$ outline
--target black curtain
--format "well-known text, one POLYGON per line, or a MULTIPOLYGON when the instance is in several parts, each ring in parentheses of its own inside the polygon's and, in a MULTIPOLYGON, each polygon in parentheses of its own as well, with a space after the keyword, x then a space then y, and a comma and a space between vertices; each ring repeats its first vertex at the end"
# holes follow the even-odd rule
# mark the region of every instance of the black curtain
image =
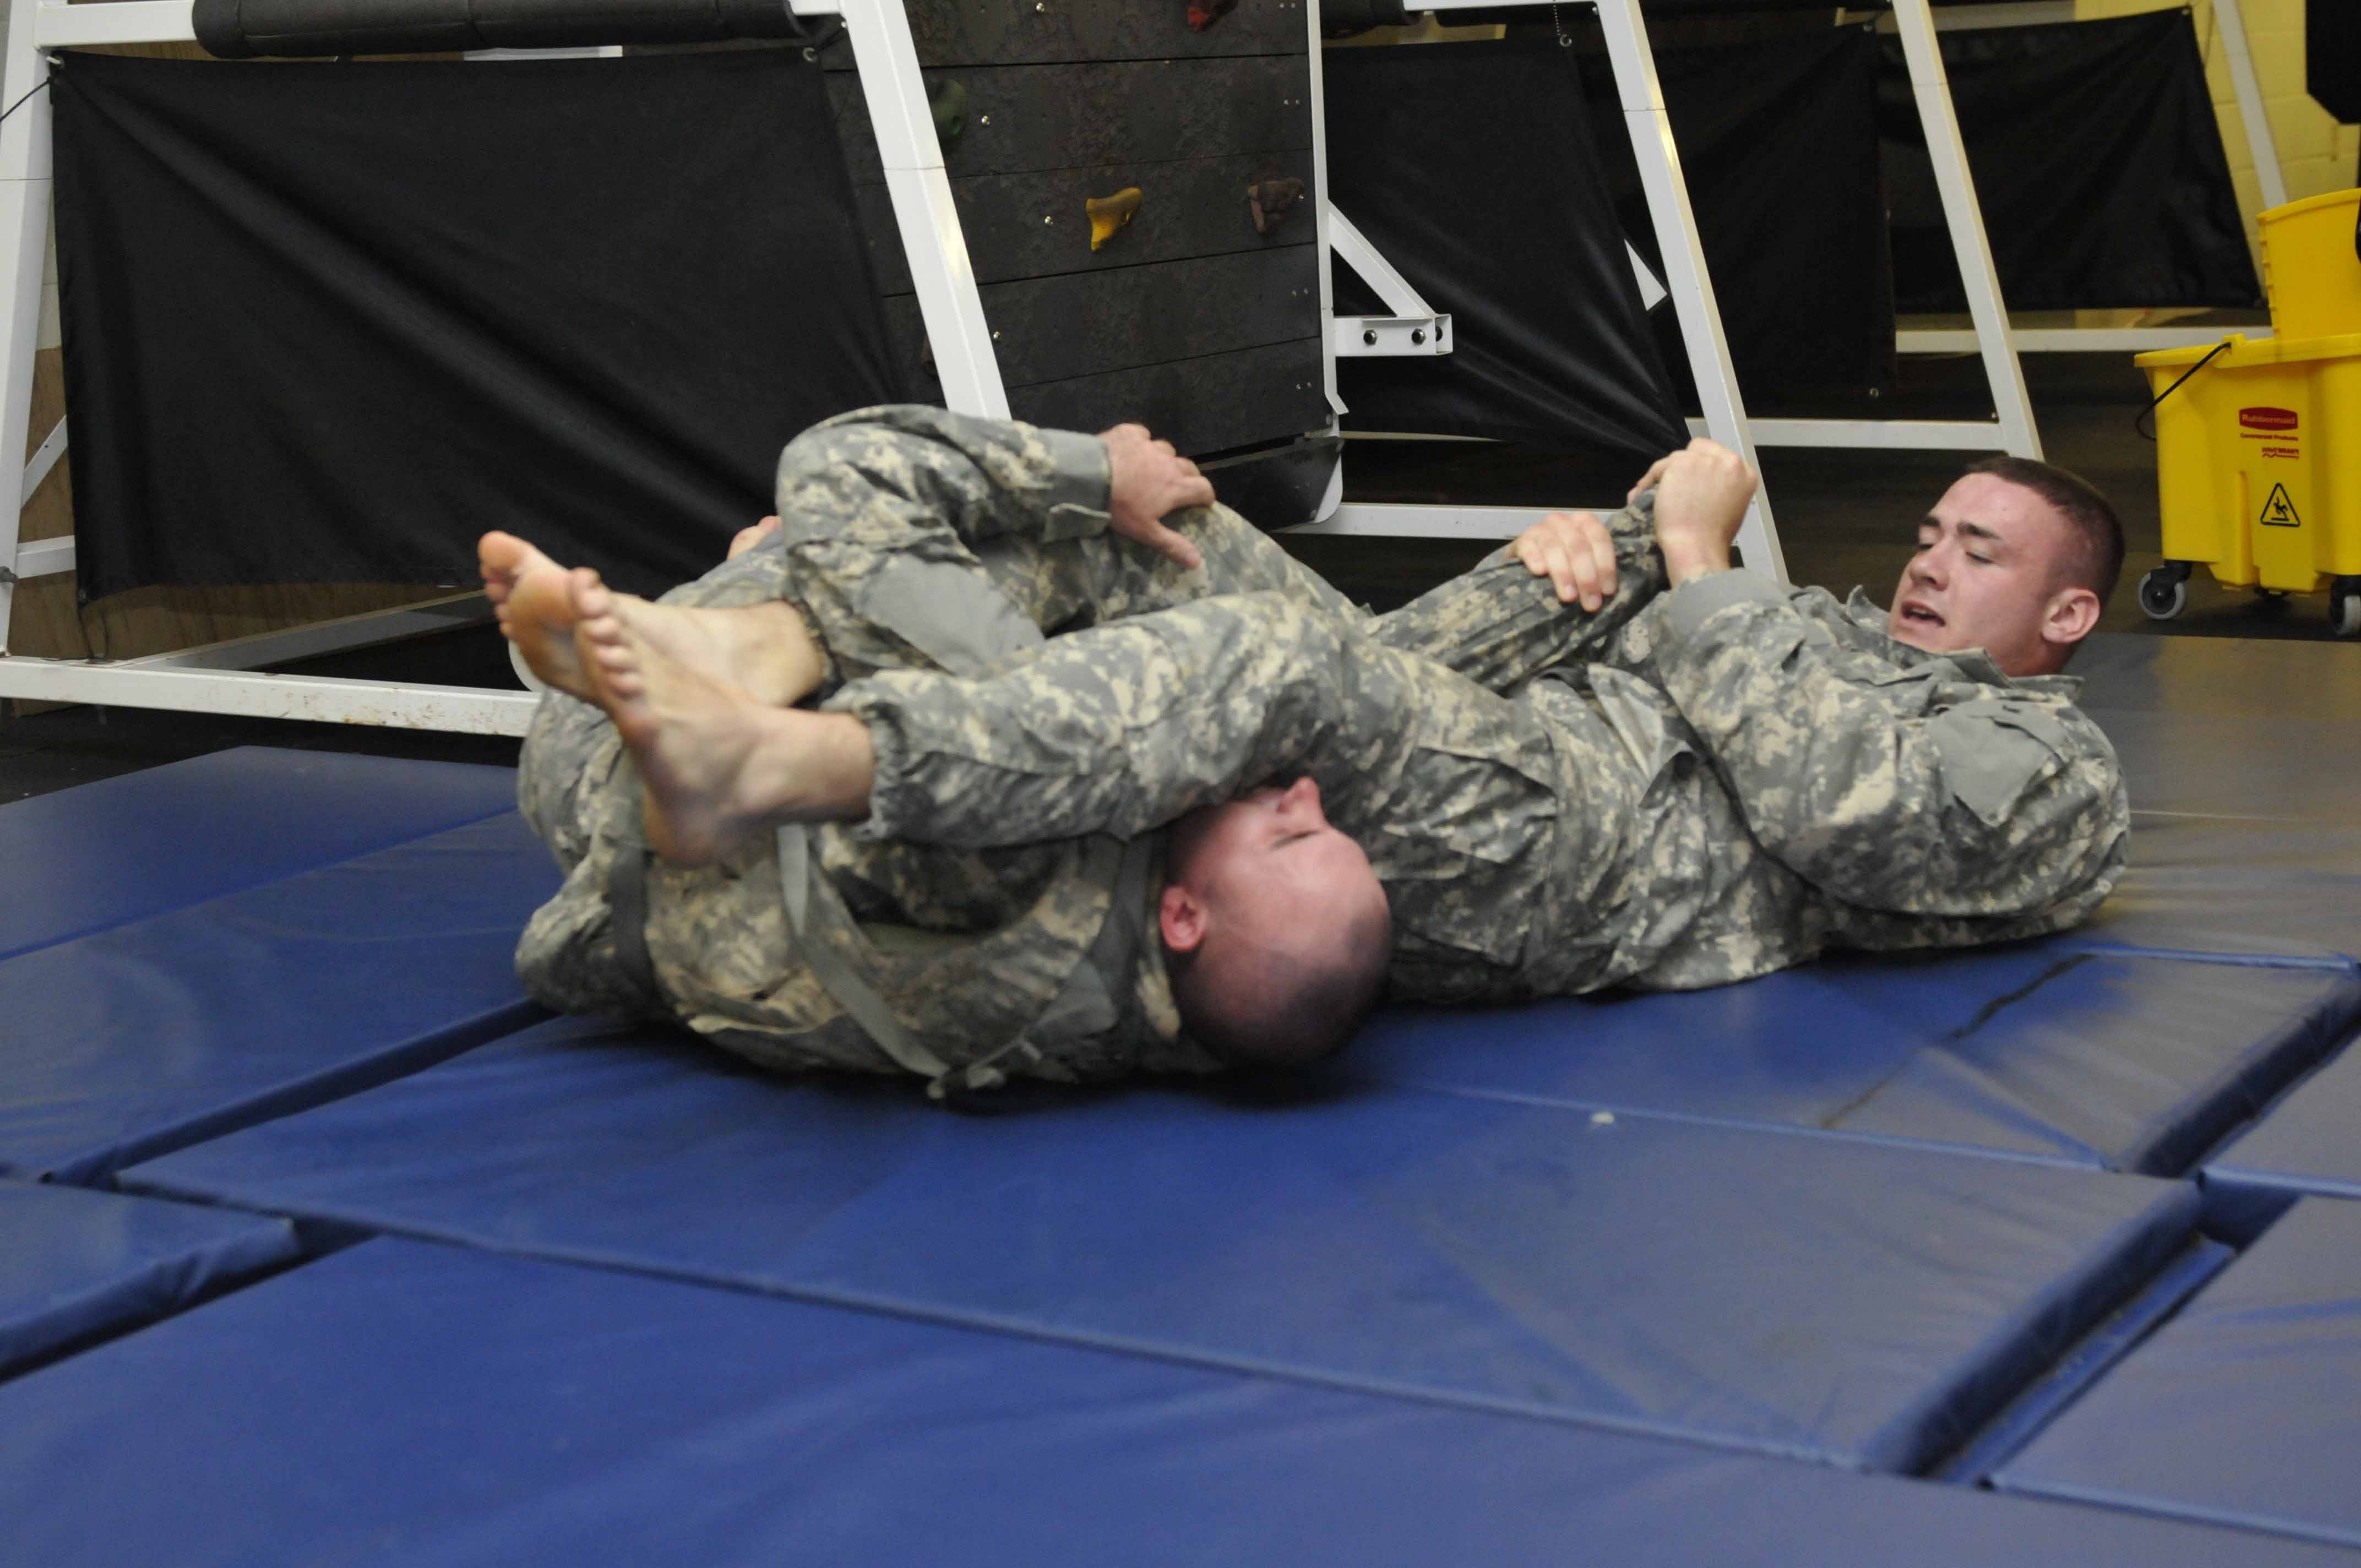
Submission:
MULTIPOLYGON (((1649 458, 1687 439, 1642 312, 1624 242, 1593 148, 1579 73, 1569 50, 1505 42, 1334 49, 1324 56, 1328 170, 1332 200, 1437 311, 1453 313, 1454 351, 1449 356, 1338 360, 1347 428, 1410 431, 1596 446, 1649 458)), ((1334 268, 1339 313, 1384 313, 1374 297, 1341 261, 1334 268)))
POLYGON ((92 598, 152 583, 468 582, 479 531, 507 527, 635 588, 658 588, 710 566, 731 532, 766 510, 777 450, 815 419, 899 394, 818 70, 786 50, 487 64, 456 61, 250 65, 71 55, 53 73, 60 258, 81 587, 92 598))
MULTIPOLYGON (((1894 373, 1894 302, 1877 132, 1878 44, 1869 27, 1851 27, 1727 46, 1669 48, 1654 51, 1660 82, 1741 391, 1752 407, 1797 394, 1863 396, 1890 388, 1894 373)), ((1593 54, 1583 62, 1595 126, 1623 222, 1644 258, 1664 276, 1654 231, 1615 93, 1609 60, 1593 54)), ((1670 303, 1654 311, 1665 358, 1684 398, 1696 396, 1670 303)))
MULTIPOLYGON (((1939 42, 2004 300, 2015 310, 2158 306, 2255 307, 2262 302, 2189 12, 2164 11, 2111 20, 1945 33, 1939 42)), ((1967 309, 1897 38, 1887 39, 1881 91, 1897 301, 1905 311, 1960 312, 1967 309)))
POLYGON ((2361 122, 2361 10, 2350 0, 2308 0, 2306 17, 2306 56, 2308 93, 2341 123, 2361 122))

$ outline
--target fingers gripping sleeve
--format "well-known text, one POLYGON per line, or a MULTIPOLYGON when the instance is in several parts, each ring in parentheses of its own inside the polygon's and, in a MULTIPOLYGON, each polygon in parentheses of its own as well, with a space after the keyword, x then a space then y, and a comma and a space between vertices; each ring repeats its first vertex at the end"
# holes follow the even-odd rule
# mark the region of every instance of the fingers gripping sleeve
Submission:
POLYGON ((1979 916, 2025 915, 2086 895, 2117 866, 2125 810, 2121 776, 2106 741, 2077 711, 1992 689, 1991 697, 1921 714, 1901 713, 1835 668, 1833 654, 1773 587, 1736 571, 1689 584, 1663 601, 1654 658, 1667 691, 1699 736, 1761 848, 1831 896, 1867 907, 1913 914, 1979 916))
POLYGON ((867 831, 884 837, 963 848, 990 848, 1100 832, 1127 837, 1156 828, 1198 806, 1226 800, 1283 771, 1312 772, 1323 784, 1379 770, 1398 748, 1400 703, 1388 694, 1386 663, 1402 657, 1353 637, 1323 615, 1276 592, 1213 598, 1054 639, 1033 659, 984 681, 894 670, 846 686, 827 706, 859 716, 868 727, 878 759, 867 831))
POLYGON ((1536 576, 1507 548, 1493 553, 1472 569, 1378 620, 1371 633, 1389 645, 1435 661, 1489 690, 1508 693, 1550 666, 1594 658, 1636 614, 1662 593, 1666 580, 1661 554, 1654 545, 1652 495, 1603 519, 1613 542, 1618 569, 1616 592, 1595 614, 1559 600, 1550 578, 1536 576))
POLYGON ((1055 540, 1093 537, 1107 527, 1110 469, 1104 443, 1093 436, 960 414, 928 407, 896 405, 859 411, 817 424, 788 444, 778 463, 775 500, 785 527, 795 529, 799 518, 833 520, 877 507, 928 523, 946 523, 970 546, 1005 535, 1055 540))

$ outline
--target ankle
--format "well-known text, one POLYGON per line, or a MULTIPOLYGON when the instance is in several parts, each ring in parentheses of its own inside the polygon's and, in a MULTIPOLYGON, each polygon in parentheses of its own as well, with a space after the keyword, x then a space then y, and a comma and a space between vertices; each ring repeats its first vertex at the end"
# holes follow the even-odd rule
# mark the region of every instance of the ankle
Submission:
POLYGON ((874 773, 874 753, 866 726, 851 715, 780 707, 762 710, 759 739, 741 776, 745 805, 758 814, 788 821, 859 820, 866 818, 874 773))

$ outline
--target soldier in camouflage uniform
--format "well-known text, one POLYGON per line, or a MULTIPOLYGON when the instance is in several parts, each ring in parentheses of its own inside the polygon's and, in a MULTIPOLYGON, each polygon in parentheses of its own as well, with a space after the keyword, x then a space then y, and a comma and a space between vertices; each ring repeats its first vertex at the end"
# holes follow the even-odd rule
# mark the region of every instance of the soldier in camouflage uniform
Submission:
MULTIPOLYGON (((1013 1070, 1068 1080, 1152 1070, 1206 1072, 1220 1064, 1184 1033, 1155 929, 1164 854, 1161 836, 1092 837, 966 854, 892 843, 843 828, 789 825, 712 865, 675 865, 647 856, 638 779, 617 729, 597 706, 552 691, 536 713, 519 771, 522 806, 568 875, 522 939, 518 968, 535 995, 557 1008, 676 1017, 727 1048, 767 1065, 920 1071, 941 1091, 984 1085, 1013 1070)), ((1042 642, 1041 625, 1082 624, 1204 597, 1213 582, 1279 588, 1345 617, 1358 612, 1230 513, 1207 520, 1191 544, 1168 537, 1168 554, 1109 537, 1110 454, 1099 438, 955 418, 923 408, 848 416, 808 432, 782 455, 778 496, 785 526, 664 602, 703 609, 794 604, 824 657, 818 695, 884 667, 975 673, 1022 659, 1042 642), (1211 556, 1191 569, 1171 555, 1211 556)))
MULTIPOLYGON (((876 745, 869 825, 836 842, 876 850, 883 836, 978 850, 1090 831, 1127 837, 1274 773, 1307 768, 1385 879, 1395 914, 1395 991, 1431 999, 1507 998, 1615 984, 1700 985, 1763 972, 1833 945, 1896 948, 1996 939, 2069 925, 2094 907, 2119 866, 2123 803, 2111 756, 2058 685, 2013 683, 1980 658, 1919 656, 1822 596, 1778 596, 1733 578, 1640 611, 1666 581, 1644 499, 1609 523, 1620 582, 1594 614, 1565 608, 1510 554, 1376 624, 1243 536, 1216 548, 1214 565, 1264 592, 1218 601, 1154 561, 1092 562, 1056 547, 1088 539, 1089 509, 1042 507, 1035 535, 1000 533, 968 518, 996 578, 1032 621, 1057 624, 1181 602, 1159 616, 1052 641, 982 684, 886 668, 840 689, 827 706, 861 716, 876 745)), ((897 446, 915 420, 999 487, 1036 496, 1060 488, 1037 461, 1047 437, 922 411, 872 416, 861 441, 897 446)), ((1054 1077, 1170 1064, 1117 1050, 1030 1064, 1054 1077)), ((739 990, 776 975, 785 941, 762 943, 739 990)), ((594 940, 584 948, 592 972, 611 966, 594 940)), ((754 581, 761 562, 719 578, 754 581)), ((867 470, 902 465, 872 451, 867 470)))
MULTIPOLYGON (((1622 572, 1598 614, 1552 603, 1539 632, 1519 619, 1545 598, 1510 551, 1389 620, 1361 625, 1274 592, 1213 599, 1052 641, 1020 668, 983 682, 890 671, 846 685, 827 705, 862 719, 874 746, 867 833, 976 849, 1080 831, 1133 835, 1285 768, 1316 779, 1335 824, 1364 845, 1389 893, 1395 936, 1391 993, 1432 1001, 1505 1000, 1620 985, 1677 989, 1719 984, 1791 965, 1834 947, 1885 951, 1987 943, 2067 928, 2092 914, 2121 872, 2129 807, 2113 751, 2057 674, 2012 676, 1982 651, 1926 649, 1982 628, 2022 630, 2058 661, 2096 620, 2097 591, 2044 587, 2043 515, 2019 482, 1971 474, 1952 493, 2025 516, 2001 532, 1938 507, 1891 615, 1721 568, 1745 499, 1719 469, 1719 563, 1699 570, 1692 542, 1675 564, 1646 496, 1607 523, 1622 572), (1447 669, 1448 629, 1473 629, 1479 652, 1447 669), (1971 549, 2014 549, 2005 580, 1971 549), (2007 615, 1972 614, 1979 593, 2007 615)), ((1664 475, 1692 491, 1702 464, 1744 466, 1715 448, 1664 475)))

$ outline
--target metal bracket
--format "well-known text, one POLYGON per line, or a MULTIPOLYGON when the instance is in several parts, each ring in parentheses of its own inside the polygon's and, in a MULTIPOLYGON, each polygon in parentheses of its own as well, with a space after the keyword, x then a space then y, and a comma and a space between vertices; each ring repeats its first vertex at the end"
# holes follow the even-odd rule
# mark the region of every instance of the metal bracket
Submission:
POLYGON ((1392 314, 1382 316, 1342 316, 1332 318, 1331 345, 1334 356, 1441 356, 1452 352, 1449 313, 1434 312, 1408 280, 1377 249, 1348 218, 1331 203, 1326 208, 1331 249, 1374 290, 1392 314))
POLYGON ((1332 318, 1332 352, 1338 356, 1441 356, 1451 354, 1449 313, 1415 316, 1339 316, 1332 318))

